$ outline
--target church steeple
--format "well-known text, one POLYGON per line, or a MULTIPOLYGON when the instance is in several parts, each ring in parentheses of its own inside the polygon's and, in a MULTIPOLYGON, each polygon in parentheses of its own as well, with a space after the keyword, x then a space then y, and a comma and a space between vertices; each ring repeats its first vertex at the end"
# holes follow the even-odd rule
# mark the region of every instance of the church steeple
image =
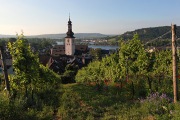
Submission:
POLYGON ((68 35, 65 37, 65 54, 68 55, 74 55, 75 51, 75 40, 74 33, 72 31, 72 23, 70 19, 70 15, 69 14, 68 28, 68 30, 66 34, 68 35))
POLYGON ((69 14, 69 22, 70 20, 70 12, 69 14))
POLYGON ((65 34, 67 34, 66 38, 75 38, 74 35, 74 33, 72 31, 72 23, 70 19, 70 13, 69 15, 68 28, 68 32, 65 34))

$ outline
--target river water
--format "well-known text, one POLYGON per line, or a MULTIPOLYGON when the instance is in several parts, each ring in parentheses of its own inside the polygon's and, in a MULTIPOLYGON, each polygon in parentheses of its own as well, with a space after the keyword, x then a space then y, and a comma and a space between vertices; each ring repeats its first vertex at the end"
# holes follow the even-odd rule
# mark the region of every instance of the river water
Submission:
POLYGON ((102 45, 88 45, 89 48, 95 48, 93 49, 98 48, 100 48, 106 50, 113 50, 111 49, 115 50, 119 48, 119 46, 115 46, 105 45, 106 46, 102 45))
MULTIPOLYGON (((115 50, 119 48, 119 46, 115 46, 107 45, 88 45, 88 48, 95 48, 93 49, 100 48, 106 50, 115 50)), ((57 42, 58 45, 64 45, 64 42, 57 42)))

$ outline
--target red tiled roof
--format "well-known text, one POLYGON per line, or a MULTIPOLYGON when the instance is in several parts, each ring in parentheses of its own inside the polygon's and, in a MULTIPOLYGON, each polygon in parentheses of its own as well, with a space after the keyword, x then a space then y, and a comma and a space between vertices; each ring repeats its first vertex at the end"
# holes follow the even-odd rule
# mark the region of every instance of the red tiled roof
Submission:
POLYGON ((85 51, 89 48, 88 47, 87 45, 77 45, 76 44, 75 49, 81 51, 85 51))
MULTIPOLYGON (((51 55, 54 56, 64 55, 65 53, 65 45, 55 45, 51 50, 51 55)), ((88 48, 88 46, 86 45, 75 45, 75 50, 82 51, 82 52, 86 52, 88 48)))

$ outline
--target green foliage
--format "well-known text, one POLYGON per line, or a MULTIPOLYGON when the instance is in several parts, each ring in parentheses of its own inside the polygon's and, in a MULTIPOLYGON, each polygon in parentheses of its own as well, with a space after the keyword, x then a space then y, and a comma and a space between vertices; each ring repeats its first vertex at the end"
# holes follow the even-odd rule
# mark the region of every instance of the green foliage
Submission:
POLYGON ((172 90, 172 82, 171 78, 172 74, 171 65, 172 67, 171 58, 172 60, 171 51, 167 50, 158 51, 152 52, 151 53, 146 51, 142 43, 141 43, 137 34, 135 34, 132 40, 125 41, 121 40, 120 43, 120 48, 118 53, 115 53, 105 57, 100 60, 95 61, 91 62, 88 66, 83 68, 79 70, 75 78, 76 82, 89 84, 93 83, 97 84, 102 85, 106 84, 107 87, 109 84, 113 84, 118 85, 122 88, 123 87, 127 90, 128 94, 131 94, 133 98, 134 97, 144 97, 154 91, 164 92, 168 92, 168 94, 171 94, 172 90))
POLYGON ((27 41, 24 37, 22 33, 17 39, 15 42, 9 42, 8 45, 9 50, 11 55, 12 55, 13 64, 14 72, 15 72, 15 76, 13 76, 10 82, 10 83, 12 87, 13 92, 21 91, 25 91, 25 93, 24 93, 26 97, 29 97, 27 93, 33 90, 36 83, 38 82, 39 78, 39 63, 37 55, 34 55, 31 50, 30 47, 30 46, 27 41), (28 91, 29 89, 30 91, 28 91))
POLYGON ((50 47, 51 49, 53 44, 58 44, 56 42, 60 40, 51 39, 39 38, 30 38, 28 39, 27 39, 34 51, 38 53, 41 52, 39 53, 43 52, 45 54, 49 55, 50 53, 50 47))
MULTIPOLYGON (((171 67, 172 66, 171 59, 171 51, 164 50, 160 51, 156 51, 151 53, 147 52, 136 34, 131 40, 126 41, 120 40, 120 51, 105 57, 100 60, 99 58, 91 63, 79 70, 77 66, 70 65, 66 66, 66 72, 61 76, 62 80, 60 78, 57 74, 45 67, 40 65, 36 55, 31 52, 28 42, 24 39, 23 35, 19 36, 15 43, 9 43, 9 48, 13 58, 13 63, 15 71, 15 75, 11 76, 10 77, 13 94, 13 99, 6 99, 0 100, 0 119, 68 119, 118 119, 122 120, 131 119, 135 120, 146 119, 179 119, 179 106, 172 104, 169 96, 172 96, 172 82, 171 78, 172 74, 171 67), (70 76, 74 76, 77 72, 75 79, 77 83, 64 85, 64 89, 62 90, 61 82, 64 78, 68 81, 70 76), (152 93, 155 91, 159 92, 154 98, 152 93), (167 93, 165 95, 161 93, 167 93)), ((0 97, 7 98, 2 94, 5 92, 1 92, 0 97)))
POLYGON ((53 72, 53 71, 46 67, 42 65, 39 65, 39 74, 40 82, 42 83, 53 84, 53 85, 61 83, 60 76, 57 74, 53 72))
POLYGON ((113 55, 102 58, 102 61, 94 61, 90 63, 89 63, 87 67, 84 67, 80 70, 78 72, 75 78, 76 80, 76 82, 84 83, 88 83, 95 82, 97 84, 103 84, 104 82, 104 80, 114 83, 115 82, 119 82, 121 77, 121 74, 120 69, 118 63, 118 54, 111 54, 113 55))
POLYGON ((118 42, 119 38, 117 37, 115 38, 108 38, 107 44, 110 45, 118 45, 118 42))
POLYGON ((92 55, 93 59, 98 60, 102 59, 101 58, 102 53, 101 55, 101 49, 99 48, 95 48, 97 49, 90 49, 90 54, 92 55))
POLYGON ((105 112, 111 112, 112 109, 108 109, 112 106, 117 103, 121 103, 122 97, 123 96, 112 94, 117 92, 117 90, 111 89, 112 91, 97 91, 94 86, 87 86, 80 84, 72 84, 70 85, 64 85, 64 92, 62 97, 60 106, 58 112, 58 116, 63 119, 91 119, 99 119, 103 118, 105 112))
POLYGON ((141 102, 141 106, 140 110, 141 109, 145 112, 143 113, 149 114, 153 116, 158 119, 161 119, 168 120, 172 118, 172 111, 174 110, 173 106, 172 99, 165 94, 160 94, 156 92, 157 93, 154 93, 149 96, 145 99, 143 99, 139 102, 141 102))
POLYGON ((125 74, 135 74, 139 72, 139 69, 143 67, 142 65, 144 65, 146 61, 144 61, 144 57, 147 57, 143 55, 145 55, 145 51, 143 47, 143 46, 138 38, 138 36, 139 35, 135 34, 133 39, 128 41, 129 42, 123 43, 121 43, 120 48, 119 55, 119 59, 121 60, 119 60, 121 67, 124 71, 125 71, 129 72, 125 74))
POLYGON ((170 111, 173 117, 172 120, 176 120, 180 119, 180 104, 178 103, 174 105, 174 111, 170 111))
MULTIPOLYGON (((3 101, 0 101, 0 107, 2 114, 0 114, 0 119, 49 119, 47 120, 52 119, 54 118, 54 114, 56 114, 56 109, 58 108, 61 95, 61 80, 59 75, 58 75, 48 68, 40 64, 37 55, 32 53, 30 46, 28 42, 24 37, 22 33, 19 37, 18 35, 16 41, 11 41, 8 43, 8 47, 13 59, 13 66, 15 74, 10 76, 9 75, 10 79, 11 89, 12 93, 11 98, 3 101)), ((3 98, 7 98, 6 97, 2 95, 3 98)), ((1 98, 1 93, 0 96, 1 98)))
POLYGON ((153 67, 153 71, 152 73, 156 79, 155 81, 154 79, 154 85, 155 83, 154 87, 155 85, 154 91, 165 92, 165 93, 173 91, 172 90, 172 82, 171 78, 172 74, 172 51, 164 50, 166 51, 160 51, 155 53, 155 59, 153 67))
POLYGON ((17 41, 12 43, 8 42, 8 47, 12 56, 13 60, 13 66, 15 74, 16 75, 12 77, 11 82, 11 83, 13 87, 12 89, 28 89, 29 86, 32 90, 35 86, 37 89, 39 85, 40 87, 42 83, 45 84, 49 84, 54 85, 61 82, 59 79, 59 76, 51 70, 46 67, 42 65, 40 65, 37 55, 33 54, 30 48, 30 46, 28 42, 24 37, 22 33, 19 37, 18 35, 17 41))
POLYGON ((7 40, 0 39, 0 46, 4 46, 7 42, 7 40))
POLYGON ((89 63, 88 67, 85 67, 78 71, 78 72, 75 79, 76 79, 76 82, 87 83, 94 82, 98 84, 101 84, 102 82, 103 75, 103 71, 101 69, 101 63, 99 61, 95 61, 90 63, 89 63))
MULTIPOLYGON (((171 30, 171 26, 162 26, 162 27, 146 28, 139 29, 134 31, 128 32, 125 33, 121 35, 122 38, 126 40, 128 39, 132 39, 134 34, 136 33, 139 34, 139 38, 143 41, 146 41, 154 39, 166 33, 171 30)), ((170 39, 171 37, 171 33, 170 33, 166 35, 161 38, 162 39, 170 39)), ((177 28, 177 36, 179 36, 180 34, 179 28, 180 28, 178 25, 177 28)))
POLYGON ((88 71, 88 67, 83 67, 82 69, 78 71, 75 77, 77 83, 78 82, 87 83, 91 81, 90 77, 90 73, 89 75, 90 71, 88 71))
POLYGON ((85 85, 81 84, 70 84, 68 85, 64 85, 64 90, 57 116, 59 118, 67 120, 72 119, 93 119, 91 120, 97 119, 110 120, 108 119, 128 120, 132 119, 133 120, 137 120, 156 119, 161 120, 178 119, 179 117, 179 104, 176 105, 172 103, 172 99, 168 96, 165 94, 155 93, 150 95, 144 99, 136 100, 130 100, 126 99, 125 95, 113 86, 109 86, 108 90, 101 91, 97 91, 94 86, 85 85))
MULTIPOLYGON (((122 38, 124 40, 128 40, 133 39, 134 34, 138 34, 140 39, 142 43, 145 43, 145 46, 163 47, 164 47, 172 45, 171 44, 171 32, 168 33, 169 34, 163 35, 163 34, 167 33, 169 31, 171 31, 171 26, 163 26, 161 27, 146 28, 138 29, 133 31, 129 31, 121 35, 109 37, 110 38, 106 37, 111 41, 112 40, 119 40, 119 38, 122 38)), ((176 29, 177 36, 180 36, 180 28, 178 25, 177 27, 177 31, 176 29)), ((177 40, 178 45, 180 42, 180 40, 177 40)))
POLYGON ((26 103, 22 101, 24 100, 20 100, 10 101, 7 99, 5 99, 6 97, 2 95, 0 95, 1 99, 0 100, 0 119, 3 120, 31 120, 29 119, 36 120, 43 119, 47 120, 51 120, 55 117, 53 116, 54 114, 54 108, 52 106, 48 106, 44 105, 42 109, 40 110, 35 109, 37 108, 30 108, 26 109, 26 107, 25 109, 26 103))
POLYGON ((119 62, 119 57, 117 53, 113 54, 110 54, 112 55, 106 57, 102 59, 101 64, 101 69, 103 72, 102 71, 103 75, 103 80, 105 80, 109 82, 114 83, 122 82, 122 75, 121 68, 119 62))
POLYGON ((79 66, 74 64, 68 64, 65 68, 65 72, 61 75, 62 81, 62 83, 66 84, 67 83, 75 83, 75 76, 79 68, 79 66))

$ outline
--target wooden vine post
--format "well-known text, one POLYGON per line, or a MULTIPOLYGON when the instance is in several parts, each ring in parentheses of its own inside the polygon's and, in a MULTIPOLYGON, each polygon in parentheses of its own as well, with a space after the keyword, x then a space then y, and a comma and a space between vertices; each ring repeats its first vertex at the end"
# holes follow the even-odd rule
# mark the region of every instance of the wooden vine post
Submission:
POLYGON ((6 90, 8 91, 8 95, 10 95, 10 83, 9 82, 7 68, 6 63, 6 59, 3 46, 0 46, 1 54, 2 65, 4 77, 6 86, 6 90))
POLYGON ((178 80, 177 76, 178 78, 177 67, 177 53, 176 38, 176 25, 172 24, 171 26, 172 34, 172 55, 173 59, 172 63, 173 67, 173 90, 174 98, 174 102, 175 104, 178 100, 178 80))

